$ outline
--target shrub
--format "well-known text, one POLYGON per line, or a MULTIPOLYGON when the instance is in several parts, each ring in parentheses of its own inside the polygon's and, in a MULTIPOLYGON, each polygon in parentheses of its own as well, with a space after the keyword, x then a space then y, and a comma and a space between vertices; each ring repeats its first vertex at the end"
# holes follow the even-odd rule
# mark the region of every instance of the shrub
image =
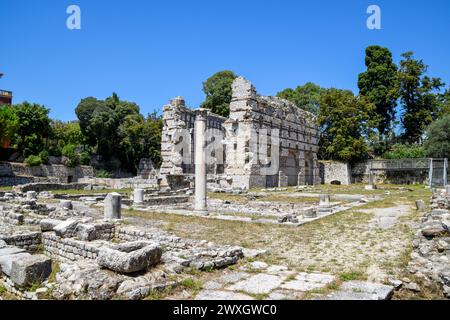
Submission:
POLYGON ((27 157, 24 162, 25 162, 25 164, 31 167, 36 166, 38 166, 42 164, 43 163, 41 157, 37 155, 31 155, 27 157))
POLYGON ((88 152, 85 151, 80 154, 80 163, 83 165, 89 165, 90 163, 90 157, 88 152))
POLYGON ((111 176, 111 175, 108 171, 104 170, 98 170, 96 173, 96 177, 101 178, 110 178, 111 176))
POLYGON ((64 146, 62 150, 62 155, 67 158, 68 158, 68 162, 65 164, 70 167, 74 167, 80 164, 80 157, 78 153, 76 151, 77 146, 70 144, 65 146, 64 146))
POLYGON ((383 155, 383 158, 388 159, 398 159, 417 158, 421 158, 425 157, 425 152, 423 147, 419 145, 403 144, 394 144, 391 148, 391 150, 387 152, 383 155))
POLYGON ((46 150, 39 152, 39 156, 41 159, 43 164, 48 164, 49 162, 49 155, 48 151, 44 151, 46 150))

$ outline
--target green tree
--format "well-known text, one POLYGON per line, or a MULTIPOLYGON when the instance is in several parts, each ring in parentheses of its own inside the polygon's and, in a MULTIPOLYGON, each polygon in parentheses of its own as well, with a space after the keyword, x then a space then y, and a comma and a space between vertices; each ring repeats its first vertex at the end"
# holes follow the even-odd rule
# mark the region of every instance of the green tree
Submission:
POLYGON ((310 82, 309 82, 302 86, 298 86, 294 89, 288 88, 282 91, 277 93, 277 97, 283 98, 292 102, 300 108, 307 111, 311 112, 317 115, 319 107, 320 96, 324 93, 325 89, 321 88, 320 86, 310 82))
POLYGON ((427 130, 426 139, 424 143, 425 152, 427 157, 442 158, 450 158, 450 114, 447 114, 440 119, 432 123, 427 130))
POLYGON ((425 151, 423 147, 424 146, 419 145, 399 144, 395 144, 390 148, 391 149, 383 154, 383 158, 388 159, 404 159, 417 158, 421 158, 425 157, 425 151))
POLYGON ((373 114, 375 111, 374 105, 369 102, 363 97, 355 97, 351 91, 331 88, 327 90, 320 98, 320 107, 318 117, 321 133, 319 156, 323 159, 329 159, 353 163, 369 157, 370 150, 366 139, 373 134, 373 114))
POLYGON ((36 155, 44 150, 46 140, 51 134, 51 130, 49 114, 49 109, 46 108, 38 104, 31 104, 27 102, 13 106, 19 122, 19 126, 13 138, 14 147, 21 152, 24 157, 28 157, 30 155, 36 155))
POLYGON ((14 107, 6 105, 2 105, 4 106, 0 106, 0 147, 6 145, 15 134, 19 127, 19 120, 15 113, 14 107))
POLYGON ((364 72, 359 74, 358 81, 358 87, 360 91, 360 95, 365 96, 369 101, 375 105, 374 119, 377 124, 378 135, 373 143, 373 147, 376 155, 382 154, 389 146, 388 140, 395 118, 396 114, 395 110, 397 105, 398 94, 397 73, 397 66, 393 61, 391 52, 386 48, 379 46, 368 46, 366 50, 365 64, 368 69, 364 72))
POLYGON ((203 84, 203 90, 206 96, 205 101, 201 105, 202 108, 210 109, 214 113, 226 117, 228 117, 230 111, 229 108, 232 96, 232 84, 236 76, 232 71, 225 70, 216 73, 206 80, 203 84))
POLYGON ((423 61, 414 59, 412 51, 402 54, 403 60, 400 61, 400 68, 398 73, 399 83, 399 91, 400 97, 403 107, 404 113, 401 120, 403 125, 404 131, 402 136, 403 140, 409 143, 421 143, 424 132, 429 124, 438 117, 439 111, 439 91, 444 85, 440 78, 431 78, 425 75, 428 67, 423 61))
POLYGON ((439 95, 439 115, 440 117, 450 114, 450 88, 448 88, 445 92, 439 95))
POLYGON ((97 154, 101 155, 105 166, 110 168, 115 167, 119 160, 122 168, 131 172, 136 172, 140 159, 145 158, 150 158, 157 164, 161 163, 160 145, 162 126, 162 119, 153 115, 146 118, 140 114, 140 110, 138 105, 131 102, 121 100, 114 92, 113 95, 104 100, 98 100, 91 97, 81 100, 75 111, 79 120, 80 129, 84 136, 86 143, 94 149, 97 154))

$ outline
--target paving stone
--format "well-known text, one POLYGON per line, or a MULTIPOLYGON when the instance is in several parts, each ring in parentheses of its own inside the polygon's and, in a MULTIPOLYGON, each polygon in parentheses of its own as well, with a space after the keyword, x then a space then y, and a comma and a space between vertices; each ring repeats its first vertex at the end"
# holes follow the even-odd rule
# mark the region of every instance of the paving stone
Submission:
POLYGON ((227 291, 211 290, 202 290, 202 291, 198 293, 195 299, 198 300, 254 300, 254 298, 250 296, 245 294, 227 291))
POLYGON ((375 294, 361 292, 339 291, 338 291, 329 295, 322 297, 317 298, 316 300, 378 300, 378 296, 375 294))
POLYGON ((270 265, 267 269, 266 271, 270 273, 275 273, 275 274, 280 272, 287 271, 288 269, 288 267, 280 265, 270 265))
POLYGON ((251 269, 258 270, 266 269, 268 266, 269 265, 263 262, 257 261, 253 261, 255 262, 251 262, 250 265, 251 269))
POLYGON ((335 280, 334 276, 326 274, 312 273, 299 273, 294 280, 287 281, 287 282, 282 284, 280 288, 299 291, 309 291, 317 289, 323 288, 327 285, 335 280))
POLYGON ((376 295, 378 300, 385 300, 390 299, 394 291, 394 287, 392 286, 382 284, 360 281, 350 281, 344 282, 341 286, 341 290, 356 293, 358 292, 376 295))
POLYGON ((223 286, 224 285, 216 281, 209 281, 203 284, 203 289, 208 290, 213 290, 222 289, 223 286))
POLYGON ((279 287, 285 278, 280 276, 272 275, 262 273, 252 276, 245 280, 237 282, 228 288, 229 290, 240 291, 244 291, 253 294, 267 294, 274 289, 279 287))
POLYGON ((249 277, 250 275, 249 273, 241 272, 232 272, 234 273, 224 274, 220 279, 220 281, 227 284, 234 283, 238 281, 242 280, 249 277))

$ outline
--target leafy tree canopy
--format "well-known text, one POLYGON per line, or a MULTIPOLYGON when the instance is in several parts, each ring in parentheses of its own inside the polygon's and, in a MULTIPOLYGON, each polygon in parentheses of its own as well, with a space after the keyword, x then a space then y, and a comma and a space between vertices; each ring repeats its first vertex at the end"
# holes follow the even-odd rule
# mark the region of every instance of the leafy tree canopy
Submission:
POLYGON ((404 128, 404 132, 402 138, 409 143, 417 143, 422 141, 424 132, 429 124, 438 117, 439 111, 439 91, 444 85, 440 78, 431 78, 425 75, 427 71, 428 66, 421 60, 414 59, 412 51, 402 54, 403 60, 400 61, 400 67, 398 75, 399 81, 399 92, 404 111, 404 113, 401 120, 404 128))
POLYGON ((390 129, 395 119, 395 110, 397 103, 398 96, 397 83, 397 66, 393 61, 391 52, 386 48, 379 46, 368 46, 366 50, 365 64, 368 69, 364 72, 359 74, 358 83, 360 94, 366 97, 369 101, 375 105, 376 111, 375 115, 378 123, 377 128, 380 136, 386 134, 390 129))
POLYGON ((232 71, 225 70, 216 73, 206 80, 203 84, 203 90, 206 96, 205 101, 201 105, 202 108, 210 109, 214 113, 225 117, 229 117, 229 107, 232 97, 232 84, 236 76, 232 71))
POLYGON ((424 143, 424 146, 427 157, 442 158, 450 158, 450 114, 447 114, 440 119, 436 121, 430 125, 427 131, 427 137, 424 143))
POLYGON ((4 106, 0 106, 0 147, 6 145, 14 135, 17 131, 19 126, 19 120, 14 111, 14 107, 6 105, 2 105, 4 106))
POLYGON ((277 97, 283 98, 292 102, 300 108, 307 111, 317 114, 319 109, 320 96, 324 93, 325 89, 321 88, 320 86, 315 84, 311 82, 309 82, 302 86, 298 86, 294 89, 288 88, 282 91, 277 93, 277 97))
POLYGON ((374 105, 370 103, 364 97, 355 97, 351 91, 331 88, 327 90, 321 97, 320 102, 320 107, 318 116, 318 120, 321 130, 320 149, 319 154, 322 159, 327 159, 348 162, 352 163, 367 158, 370 150, 367 143, 366 138, 372 134, 373 123, 371 121, 375 110, 374 105))
POLYGON ((30 155, 36 155, 44 149, 45 145, 45 141, 51 134, 51 130, 49 114, 49 109, 46 108, 38 104, 31 104, 27 102, 13 106, 14 111, 18 119, 19 126, 13 138, 13 142, 16 149, 20 151, 24 157, 28 157, 30 155))

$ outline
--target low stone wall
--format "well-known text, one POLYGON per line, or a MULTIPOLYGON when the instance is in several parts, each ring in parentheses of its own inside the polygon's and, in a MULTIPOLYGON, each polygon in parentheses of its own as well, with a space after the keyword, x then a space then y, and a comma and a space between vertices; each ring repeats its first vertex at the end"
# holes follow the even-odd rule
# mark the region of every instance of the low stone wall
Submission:
POLYGON ((155 176, 148 179, 143 179, 139 177, 135 177, 133 178, 123 178, 119 179, 111 178, 82 178, 78 179, 78 183, 83 183, 91 185, 100 185, 104 186, 109 189, 133 189, 137 188, 146 189, 158 189, 158 182, 155 176))
POLYGON ((85 189, 88 185, 83 183, 69 183, 71 184, 63 183, 29 183, 31 184, 27 184, 14 187, 14 190, 18 192, 22 192, 24 193, 28 191, 34 191, 38 192, 54 190, 73 190, 71 189, 81 190, 85 189))
POLYGON ((0 177, 3 178, 9 177, 10 179, 8 185, 17 185, 20 180, 29 179, 33 177, 52 178, 61 183, 77 182, 79 178, 96 176, 92 166, 79 166, 72 168, 67 167, 63 165, 43 165, 30 167, 23 163, 5 162, 0 162, 0 177))
POLYGON ((186 203, 190 201, 190 197, 181 195, 182 196, 159 196, 155 197, 153 196, 149 197, 145 197, 145 199, 144 204, 147 205, 151 206, 162 205, 171 205, 175 204, 186 203))
POLYGON ((96 259, 98 254, 99 248, 99 244, 91 242, 81 241, 76 240, 71 238, 63 238, 59 237, 53 232, 47 232, 42 234, 42 242, 45 253, 46 252, 53 256, 57 256, 65 258, 74 261, 80 259, 96 259))
POLYGON ((0 241, 1 240, 5 241, 8 245, 15 246, 26 250, 30 252, 34 252, 37 251, 42 242, 42 234, 39 232, 30 232, 32 233, 21 234, 17 235, 5 236, 0 237, 0 241))

